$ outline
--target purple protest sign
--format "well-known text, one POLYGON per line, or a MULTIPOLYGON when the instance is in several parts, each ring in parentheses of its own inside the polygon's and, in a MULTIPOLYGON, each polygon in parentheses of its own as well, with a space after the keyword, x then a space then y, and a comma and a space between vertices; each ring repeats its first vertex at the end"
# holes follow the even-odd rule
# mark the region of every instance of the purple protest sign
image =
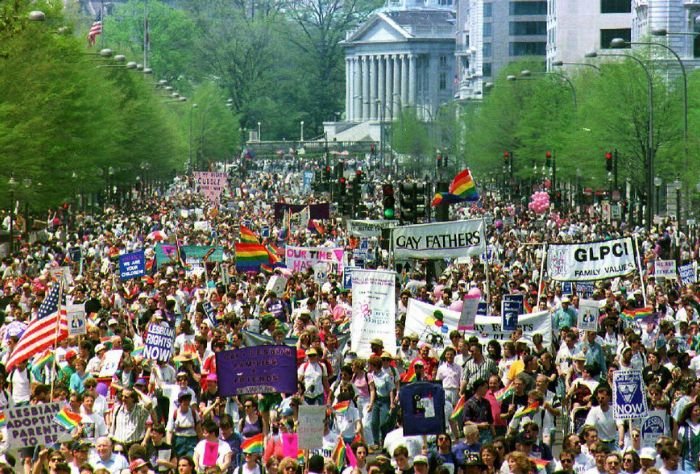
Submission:
POLYGON ((216 353, 216 364, 220 395, 224 397, 246 394, 267 393, 297 393, 297 379, 296 348, 282 345, 267 345, 265 346, 257 346, 216 353))

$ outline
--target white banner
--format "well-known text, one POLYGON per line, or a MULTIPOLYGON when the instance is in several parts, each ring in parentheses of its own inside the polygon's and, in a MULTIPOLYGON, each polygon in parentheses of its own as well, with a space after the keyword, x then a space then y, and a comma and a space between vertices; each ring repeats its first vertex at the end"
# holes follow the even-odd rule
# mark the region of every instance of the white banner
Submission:
POLYGON ((636 270, 635 255, 632 239, 628 237, 620 239, 599 242, 567 244, 550 244, 547 249, 547 272, 551 279, 559 281, 577 281, 600 280, 628 274, 636 270))
POLYGON ((654 262, 655 272, 655 278, 661 277, 669 279, 676 279, 676 260, 657 260, 654 262))
POLYGON ((351 350, 355 352, 361 357, 368 357, 371 353, 369 340, 378 338, 384 341, 384 349, 392 354, 396 354, 395 317, 395 287, 396 275, 394 271, 354 269, 352 273, 352 311, 351 334, 351 350))
POLYGON ((295 272, 302 272, 309 268, 318 269, 317 264, 326 264, 326 274, 332 273, 335 274, 342 274, 344 250, 343 248, 309 247, 297 247, 287 246, 285 249, 285 263, 288 268, 295 272))
POLYGON ((382 229, 399 226, 399 221, 395 220, 347 220, 348 234, 361 237, 380 237, 382 229))
MULTIPOLYGON (((404 334, 418 334, 421 341, 429 343, 440 352, 449 343, 449 332, 458 328, 461 313, 432 305, 413 299, 409 299, 404 334)), ((538 333, 542 335, 545 347, 551 346, 552 338, 552 325, 550 313, 545 311, 534 313, 518 315, 517 327, 522 328, 523 334, 522 340, 532 344, 532 335, 538 333)), ((469 330, 465 333, 467 338, 473 335, 478 336, 480 344, 486 344, 490 340, 506 341, 510 339, 511 331, 502 331, 501 316, 483 316, 477 315, 473 331, 469 330)))
POLYGON ((485 237, 482 220, 478 219, 435 223, 396 227, 392 230, 393 248, 395 258, 423 258, 432 259, 455 258, 464 256, 481 255, 485 250, 485 237))

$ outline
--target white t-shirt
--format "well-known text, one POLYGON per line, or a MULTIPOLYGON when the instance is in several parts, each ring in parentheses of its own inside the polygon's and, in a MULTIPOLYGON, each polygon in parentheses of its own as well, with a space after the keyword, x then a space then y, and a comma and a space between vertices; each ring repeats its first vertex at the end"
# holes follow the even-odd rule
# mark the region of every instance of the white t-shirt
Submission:
POLYGON ((346 412, 342 414, 335 414, 335 429, 343 438, 352 438, 354 435, 357 422, 361 420, 361 417, 358 409, 351 404, 346 412))
POLYGON ((15 404, 23 402, 29 402, 31 397, 31 389, 29 377, 29 373, 28 369, 22 370, 17 369, 13 371, 10 377, 10 381, 12 385, 12 398, 15 404))
MULTIPOLYGON (((226 442, 221 440, 217 440, 218 442, 217 458, 216 461, 217 466, 222 466, 225 460, 226 455, 232 452, 231 448, 226 442)), ((200 440, 197 444, 194 450, 194 455, 198 460, 198 464, 203 467, 204 461, 205 448, 207 444, 207 440, 200 440)), ((244 473, 249 472, 245 469, 242 469, 244 473)))
POLYGON ((325 366, 319 363, 305 363, 300 366, 297 376, 303 380, 305 388, 305 396, 309 398, 315 398, 323 394, 323 387, 322 378, 327 375, 326 373, 325 366))

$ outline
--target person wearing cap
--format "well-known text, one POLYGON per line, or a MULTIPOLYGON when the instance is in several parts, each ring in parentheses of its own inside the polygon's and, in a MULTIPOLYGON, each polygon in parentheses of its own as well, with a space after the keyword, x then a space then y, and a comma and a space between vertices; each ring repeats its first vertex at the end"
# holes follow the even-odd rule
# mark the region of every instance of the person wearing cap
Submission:
POLYGON ((69 385, 71 377, 76 371, 74 363, 78 355, 76 351, 70 348, 65 354, 65 358, 66 364, 59 372, 57 376, 56 384, 67 386, 69 385))
POLYGON ((192 396, 190 392, 183 390, 177 395, 177 407, 169 418, 166 426, 167 438, 167 443, 173 447, 173 453, 179 457, 189 455, 191 456, 198 441, 198 437, 200 429, 199 420, 196 410, 192 405, 192 396))
POLYGON ((200 394, 199 410, 202 415, 202 419, 206 419, 210 413, 218 418, 218 413, 216 409, 225 407, 225 401, 221 399, 219 394, 218 377, 216 373, 211 373, 206 376, 206 389, 200 394))
POLYGON ((553 330, 555 333, 559 333, 560 329, 564 327, 575 327, 577 324, 577 309, 571 306, 571 302, 568 296, 566 296, 561 299, 561 305, 554 313, 552 317, 553 330))
POLYGON ((219 428, 214 420, 209 419, 202 422, 202 440, 195 446, 193 458, 195 463, 195 468, 200 471, 204 465, 205 455, 205 450, 208 445, 215 444, 219 446, 216 450, 217 455, 215 463, 221 470, 221 472, 227 472, 232 461, 232 451, 229 444, 219 438, 219 428))
POLYGON ((308 360, 300 365, 298 372, 298 379, 304 386, 304 398, 307 404, 312 405, 322 405, 325 403, 324 398, 324 393, 328 393, 330 389, 327 370, 325 364, 319 362, 320 357, 316 349, 312 347, 305 351, 308 360))
POLYGON ((409 368, 409 373, 413 368, 417 361, 421 361, 424 366, 424 373, 426 381, 431 381, 435 379, 436 371, 437 373, 438 360, 430 355, 431 353, 431 347, 429 344, 425 344, 419 349, 418 356, 411 362, 411 366, 409 368))
POLYGON ((374 355, 381 357, 381 353, 382 353, 384 348, 384 344, 382 340, 378 338, 375 338, 370 340, 369 345, 370 343, 370 349, 374 355))
POLYGON ((134 460, 129 464, 129 470, 131 474, 148 474, 151 472, 149 463, 142 459, 138 458, 134 460))
POLYGON ((71 472, 80 472, 80 467, 84 464, 88 462, 91 444, 85 440, 80 440, 79 441, 75 441, 71 444, 71 448, 72 459, 68 462, 70 469, 71 467, 71 472))
POLYGON ((427 456, 423 455, 418 455, 414 457, 413 467, 415 474, 427 474, 429 470, 429 462, 427 456))
POLYGON ((646 472, 649 469, 654 467, 656 463, 656 450, 652 447, 644 447, 641 451, 639 456, 641 465, 642 472, 646 472))

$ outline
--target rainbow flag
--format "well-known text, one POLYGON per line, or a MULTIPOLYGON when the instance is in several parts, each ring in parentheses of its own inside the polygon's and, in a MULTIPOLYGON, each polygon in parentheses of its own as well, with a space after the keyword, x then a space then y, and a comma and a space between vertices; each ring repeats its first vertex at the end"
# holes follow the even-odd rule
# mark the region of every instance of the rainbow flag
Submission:
POLYGON ((1 428, 5 427, 7 423, 7 419, 5 415, 4 411, 0 411, 0 428, 1 428))
POLYGON ((142 357, 144 356, 145 346, 138 346, 131 352, 131 356, 134 357, 139 356, 137 357, 142 357))
POLYGON ((244 225, 240 225, 240 241, 244 243, 248 243, 259 244, 260 242, 256 234, 251 230, 244 225))
POLYGON ((343 414, 347 412, 350 405, 350 401, 346 399, 346 401, 339 402, 332 406, 333 411, 337 412, 335 413, 343 414))
POLYGON ((331 456, 332 461, 335 463, 336 467, 340 470, 345 466, 346 452, 346 448, 343 439, 339 437, 333 450, 331 456))
POLYGON ((413 382, 417 380, 417 376, 415 372, 414 366, 410 366, 406 372, 402 374, 400 378, 401 382, 406 383, 413 382))
POLYGON ((628 321, 634 322, 635 321, 640 321, 653 316, 653 308, 649 307, 644 307, 646 308, 642 308, 631 310, 623 310, 622 315, 621 313, 622 318, 628 321))
POLYGON ((280 257, 279 257, 278 253, 271 244, 270 245, 269 243, 265 245, 265 248, 268 253, 269 259, 269 263, 273 265, 277 264, 282 261, 280 257))
POLYGON ((65 407, 54 416, 54 421, 55 421, 67 430, 71 430, 78 426, 81 422, 82 418, 80 414, 68 411, 65 407))
POLYGON ((465 169, 458 173, 453 180, 450 185, 447 193, 440 192, 436 193, 430 205, 434 207, 442 203, 449 204, 468 201, 476 201, 479 199, 479 195, 476 189, 476 185, 472 177, 469 169, 465 169))
POLYGON ((236 265, 236 269, 243 272, 250 271, 259 271, 262 264, 270 264, 270 258, 266 249, 263 245, 254 243, 237 242, 235 243, 236 265))
POLYGON ((450 417, 450 420, 459 420, 461 417, 465 407, 466 403, 466 396, 462 395, 455 406, 454 405, 453 411, 450 417))
POLYGON ((531 404, 526 407, 520 409, 512 416, 515 418, 520 418, 527 415, 534 413, 539 407, 539 403, 536 402, 531 404))
POLYGON ((304 451, 300 449, 299 448, 296 458, 298 463, 300 464, 304 464, 305 460, 304 451))
POLYGON ((261 433, 244 440, 241 444, 241 450, 245 453, 263 453, 264 447, 264 435, 261 433))
POLYGON ((505 387, 494 393, 494 395, 497 401, 501 402, 507 398, 512 396, 514 393, 514 388, 511 381, 506 387, 505 387))
POLYGON ((534 463, 538 471, 545 470, 550 461, 538 458, 529 458, 530 461, 534 463))
POLYGON ((32 369, 40 371, 48 364, 53 363, 54 359, 54 354, 52 350, 48 350, 36 359, 32 365, 32 369))

